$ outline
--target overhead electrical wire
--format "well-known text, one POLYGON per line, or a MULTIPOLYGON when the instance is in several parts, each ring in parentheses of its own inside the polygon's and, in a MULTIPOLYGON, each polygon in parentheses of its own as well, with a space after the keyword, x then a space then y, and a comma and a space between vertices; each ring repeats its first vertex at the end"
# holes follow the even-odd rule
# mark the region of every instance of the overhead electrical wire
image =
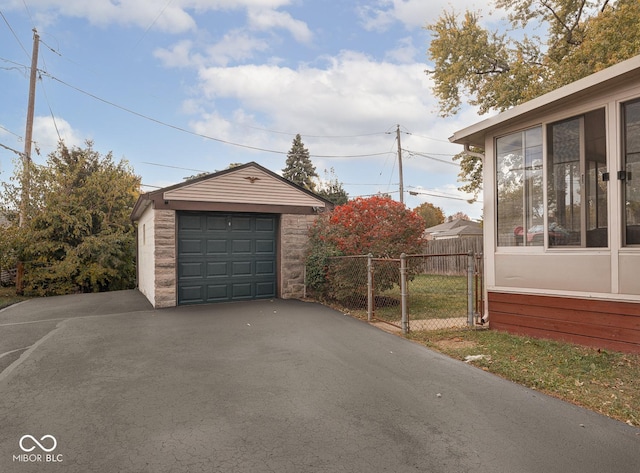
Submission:
POLYGON ((197 169, 187 168, 175 166, 156 163, 148 162, 141 162, 141 164, 151 165, 154 166, 163 167, 182 170, 197 172, 201 173, 208 172, 210 171, 208 171, 197 169))
MULTIPOLYGON (((72 89, 80 93, 106 104, 141 118, 172 129, 195 136, 233 146, 270 153, 286 155, 288 151, 273 150, 234 142, 195 132, 179 126, 168 123, 136 111, 95 95, 56 77, 44 70, 38 69, 41 79, 43 75, 72 89)), ((310 154, 311 157, 330 159, 339 159, 362 158, 377 156, 390 155, 393 151, 371 153, 352 155, 332 155, 310 154)), ((303 136, 310 138, 325 138, 329 139, 365 137, 391 133, 389 131, 350 135, 318 135, 304 134, 303 136)), ((239 126, 275 134, 279 134, 293 136, 297 134, 243 124, 237 125, 239 126)), ((64 57, 61 53, 41 40, 41 43, 45 45, 49 50, 61 57, 64 57)), ((0 59, 25 69, 28 70, 28 66, 1 58, 0 59)), ((159 17, 169 5, 170 1, 165 6, 159 17)), ((403 133, 412 134, 409 132, 403 131, 403 133)))
POLYGON ((31 59, 31 55, 29 54, 17 35, 10 24, 5 16, 0 9, 0 15, 3 19, 9 29, 25 54, 26 54, 27 58, 31 59))
POLYGON ((456 166, 456 167, 459 165, 451 161, 447 161, 442 159, 436 158, 427 154, 409 150, 403 149, 403 151, 406 151, 410 156, 412 155, 424 157, 439 162, 446 164, 456 166))
POLYGON ((134 50, 135 50, 146 36, 151 29, 159 19, 164 13, 173 1, 174 0, 169 0, 154 19, 151 23, 146 29, 140 38, 135 45, 133 49, 134 50))
MULTIPOLYGON (((100 97, 68 83, 44 71, 40 71, 43 75, 72 89, 94 99, 131 114, 163 126, 185 133, 202 138, 218 142, 223 144, 264 152, 286 155, 288 151, 273 150, 254 146, 237 143, 225 140, 189 130, 179 126, 168 123, 133 110, 100 97)), ((386 151, 381 153, 372 153, 353 155, 320 155, 316 154, 310 155, 311 157, 326 158, 359 158, 386 155, 386 151)))

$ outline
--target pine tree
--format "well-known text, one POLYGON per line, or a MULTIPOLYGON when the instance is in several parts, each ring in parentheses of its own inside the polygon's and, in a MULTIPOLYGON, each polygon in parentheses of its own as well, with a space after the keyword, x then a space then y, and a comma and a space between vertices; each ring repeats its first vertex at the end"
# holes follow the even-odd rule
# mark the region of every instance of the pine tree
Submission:
MULTIPOLYGON (((60 142, 56 151, 50 154, 45 166, 32 166, 30 173, 30 199, 25 223, 21 228, 14 224, 0 229, 0 253, 10 254, 16 259, 24 262, 24 292, 29 295, 41 296, 126 289, 134 287, 136 278, 135 256, 136 252, 135 229, 129 217, 140 192, 140 179, 126 161, 115 162, 111 153, 102 155, 93 149, 90 141, 85 148, 74 147, 69 148, 60 142)), ((0 204, 8 215, 16 215, 21 193, 12 183, 3 183, 0 204)), ((13 181, 22 182, 19 174, 13 181)))
POLYGON ((300 134, 297 134, 293 141, 292 147, 287 155, 286 166, 283 170, 283 177, 308 190, 315 191, 315 184, 313 179, 318 177, 316 170, 311 161, 308 149, 304 147, 300 134))

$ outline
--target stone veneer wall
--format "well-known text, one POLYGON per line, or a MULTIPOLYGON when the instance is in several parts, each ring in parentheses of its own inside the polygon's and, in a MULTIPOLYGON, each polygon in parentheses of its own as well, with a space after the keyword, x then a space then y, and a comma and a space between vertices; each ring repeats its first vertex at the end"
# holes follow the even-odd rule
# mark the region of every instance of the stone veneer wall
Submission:
POLYGON ((300 215, 282 214, 280 222, 280 233, 281 243, 280 247, 281 255, 281 295, 282 299, 300 298, 304 297, 305 254, 307 249, 308 235, 308 229, 316 219, 316 215, 300 215))
POLYGON ((154 307, 158 308, 169 307, 175 307, 177 304, 176 289, 176 214, 174 210, 155 210, 155 300, 154 307))

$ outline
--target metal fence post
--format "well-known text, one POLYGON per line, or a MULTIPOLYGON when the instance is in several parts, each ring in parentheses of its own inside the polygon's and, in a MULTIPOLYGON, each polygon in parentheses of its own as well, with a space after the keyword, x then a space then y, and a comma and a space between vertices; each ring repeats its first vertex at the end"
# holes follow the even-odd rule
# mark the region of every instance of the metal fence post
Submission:
POLYGON ((368 301, 367 318, 368 322, 372 322, 373 312, 373 265, 372 260, 373 256, 370 252, 367 256, 367 297, 368 301))
POLYGON ((474 326, 474 306, 473 291, 474 269, 474 253, 471 251, 469 251, 467 261, 467 280, 468 318, 467 322, 469 326, 474 326))
POLYGON ((406 275, 407 271, 406 262, 406 254, 402 253, 400 257, 400 278, 401 300, 401 321, 402 333, 406 335, 409 331, 408 310, 407 304, 408 300, 407 295, 407 286, 406 275))

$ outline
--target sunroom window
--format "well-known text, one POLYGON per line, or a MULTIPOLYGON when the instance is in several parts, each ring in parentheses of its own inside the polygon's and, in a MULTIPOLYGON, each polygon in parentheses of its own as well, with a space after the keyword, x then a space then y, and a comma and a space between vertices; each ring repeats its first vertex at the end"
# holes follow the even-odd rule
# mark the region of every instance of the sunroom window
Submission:
POLYGON ((624 180, 624 191, 625 241, 626 245, 640 245, 640 101, 635 101, 624 105, 624 169, 619 177, 624 180))
POLYGON ((496 163, 497 180, 497 246, 538 246, 543 245, 544 232, 544 210, 543 187, 542 158, 542 128, 539 126, 500 137, 496 141, 497 158, 496 163))
POLYGON ((606 247, 608 243, 607 186, 605 115, 603 108, 580 116, 549 125, 547 129, 547 140, 548 200, 547 204, 549 247, 606 247))

